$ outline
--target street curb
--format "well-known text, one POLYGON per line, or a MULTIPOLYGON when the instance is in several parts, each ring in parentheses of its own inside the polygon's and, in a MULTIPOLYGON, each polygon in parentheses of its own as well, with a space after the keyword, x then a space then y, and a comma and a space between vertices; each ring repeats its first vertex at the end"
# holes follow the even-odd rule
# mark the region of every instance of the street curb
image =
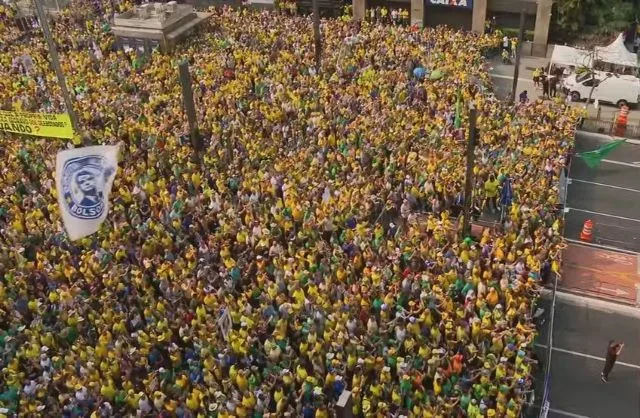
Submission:
POLYGON ((603 244, 591 243, 586 242, 570 238, 565 237, 565 240, 569 243, 580 246, 595 248, 608 251, 624 253, 630 255, 640 255, 640 253, 630 250, 620 248, 606 245, 603 244))
MULTIPOLYGON (((570 288, 559 286, 557 290, 559 292, 592 299, 610 303, 622 306, 631 307, 636 309, 634 303, 626 299, 621 299, 598 292, 574 288, 570 288)), ((640 314, 640 308, 639 311, 640 314)))
MULTIPOLYGON (((625 139, 625 138, 621 137, 613 137, 609 135, 602 134, 578 129, 578 132, 588 134, 591 136, 601 140, 612 141, 619 139, 625 139)), ((640 145, 640 140, 626 138, 626 139, 626 143, 636 145, 640 145)))
MULTIPOLYGON (((609 313, 615 313, 640 319, 640 308, 628 303, 623 303, 618 299, 610 298, 603 296, 572 289, 559 288, 556 292, 556 298, 570 304, 609 313)), ((552 290, 546 288, 542 295, 552 295, 552 290)))

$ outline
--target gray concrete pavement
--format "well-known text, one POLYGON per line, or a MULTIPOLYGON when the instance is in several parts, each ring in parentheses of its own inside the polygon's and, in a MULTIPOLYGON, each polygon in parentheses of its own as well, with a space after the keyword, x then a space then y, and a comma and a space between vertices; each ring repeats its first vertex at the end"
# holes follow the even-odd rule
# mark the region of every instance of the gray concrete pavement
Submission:
MULTIPOLYGON (((553 338, 549 387, 550 417, 606 418, 617 417, 640 417, 640 322, 637 315, 632 317, 625 312, 617 311, 613 305, 604 302, 592 303, 586 306, 558 298, 556 302, 553 330, 549 321, 540 329, 537 352, 544 360, 548 352, 548 334, 553 331, 553 338), (609 383, 605 384, 600 379, 607 342, 612 339, 625 341, 625 347, 611 374, 609 383)), ((542 389, 538 388, 537 402, 542 402, 542 389)), ((547 300, 542 302, 548 309, 550 302, 547 300)))
MULTIPOLYGON (((570 210, 566 213, 565 236, 577 240, 584 223, 588 218, 595 222, 594 239, 597 243, 632 251, 640 252, 640 145, 625 143, 606 157, 600 166, 594 169, 590 168, 579 158, 573 158, 569 175, 570 181, 568 188, 567 206, 570 210)), ((582 152, 596 149, 605 143, 606 139, 602 136, 579 132, 576 139, 576 152, 582 152)))

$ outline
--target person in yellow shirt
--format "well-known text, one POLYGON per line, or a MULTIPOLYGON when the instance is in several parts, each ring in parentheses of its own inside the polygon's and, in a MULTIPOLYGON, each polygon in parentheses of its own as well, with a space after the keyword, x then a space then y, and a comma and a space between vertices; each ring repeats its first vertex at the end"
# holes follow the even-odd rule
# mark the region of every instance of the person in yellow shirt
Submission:
POLYGON ((496 213, 498 208, 498 203, 499 189, 500 185, 498 180, 496 178, 495 174, 491 173, 486 181, 485 180, 484 187, 485 194, 488 206, 491 213, 496 213))

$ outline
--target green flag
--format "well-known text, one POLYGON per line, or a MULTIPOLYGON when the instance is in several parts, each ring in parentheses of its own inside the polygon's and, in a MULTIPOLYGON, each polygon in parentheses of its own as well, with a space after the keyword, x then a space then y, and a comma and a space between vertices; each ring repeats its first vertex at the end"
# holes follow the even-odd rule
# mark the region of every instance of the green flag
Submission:
POLYGON ((597 149, 597 150, 579 153, 576 155, 584 160, 584 161, 590 168, 594 168, 598 167, 603 158, 627 140, 625 138, 620 140, 616 140, 604 145, 597 149))
POLYGON ((461 109, 462 105, 461 100, 461 95, 459 90, 457 94, 455 113, 454 126, 458 130, 461 126, 461 109))

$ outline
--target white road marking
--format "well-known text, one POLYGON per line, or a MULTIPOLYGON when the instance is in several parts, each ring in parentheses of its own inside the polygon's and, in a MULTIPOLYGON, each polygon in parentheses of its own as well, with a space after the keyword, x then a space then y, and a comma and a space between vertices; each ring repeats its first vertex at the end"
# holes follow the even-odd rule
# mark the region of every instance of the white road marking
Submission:
POLYGON ((638 165, 634 163, 623 162, 619 161, 604 159, 601 160, 601 161, 606 163, 620 165, 637 168, 640 168, 640 165, 638 165))
MULTIPOLYGON (((587 137, 590 139, 594 139, 604 141, 613 141, 621 138, 617 137, 613 137, 609 135, 595 133, 583 131, 580 131, 580 135, 583 136, 587 137)), ((627 139, 625 143, 626 144, 640 145, 640 140, 631 139, 627 139)))
MULTIPOLYGON (((553 347, 552 350, 555 351, 576 356, 587 358, 604 362, 607 360, 602 357, 595 356, 588 354, 560 348, 556 347, 553 347)), ((640 369, 640 365, 638 365, 617 361, 616 361, 615 365, 619 365, 627 367, 636 369, 640 369)), ((536 346, 545 349, 549 346, 542 344, 536 344, 536 346)))
POLYGON ((598 186, 607 187, 615 189, 628 191, 638 193, 640 193, 640 190, 629 188, 612 185, 601 183, 572 178, 568 180, 571 182, 569 184, 576 182, 595 185, 598 186))
POLYGON ((549 411, 554 413, 557 414, 574 418, 589 418, 588 416, 582 415, 577 414, 566 411, 556 409, 552 408, 549 408, 549 411))
POLYGON ((640 219, 631 218, 615 215, 592 211, 570 207, 566 207, 565 209, 565 213, 571 211, 571 210, 581 212, 609 217, 640 223, 640 219))
MULTIPOLYGON (((490 76, 494 78, 504 79, 513 80, 513 76, 499 74, 491 73, 490 72, 490 76)), ((518 78, 518 81, 521 82, 527 82, 533 84, 533 81, 530 79, 522 78, 518 78)))

